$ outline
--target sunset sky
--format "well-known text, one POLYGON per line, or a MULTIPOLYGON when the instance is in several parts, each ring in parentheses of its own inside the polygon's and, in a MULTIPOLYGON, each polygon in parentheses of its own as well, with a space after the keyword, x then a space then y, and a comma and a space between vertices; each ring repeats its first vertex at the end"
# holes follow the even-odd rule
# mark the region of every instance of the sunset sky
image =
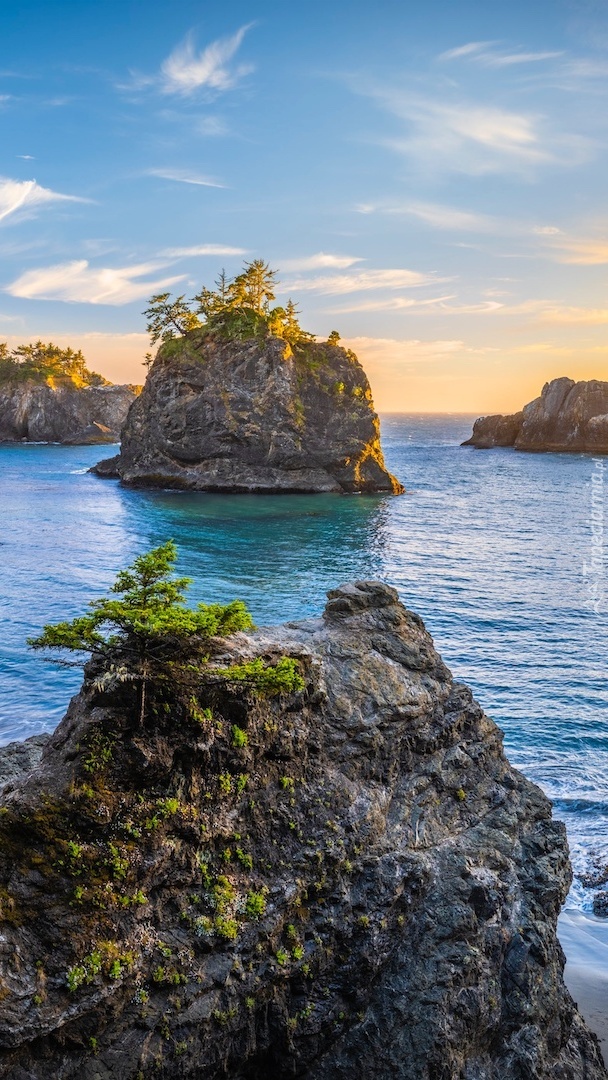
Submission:
POLYGON ((191 296, 223 268, 236 274, 245 259, 261 256, 281 271, 281 301, 290 295, 300 304, 302 325, 321 336, 336 328, 365 364, 380 411, 509 411, 537 395, 547 378, 608 378, 608 6, 604 0, 545 0, 505 2, 318 0, 223 4, 185 0, 21 0, 1 12, 0 339, 14 344, 34 337, 82 348, 91 365, 114 381, 143 381, 147 341, 142 311, 150 294, 166 289, 191 296))

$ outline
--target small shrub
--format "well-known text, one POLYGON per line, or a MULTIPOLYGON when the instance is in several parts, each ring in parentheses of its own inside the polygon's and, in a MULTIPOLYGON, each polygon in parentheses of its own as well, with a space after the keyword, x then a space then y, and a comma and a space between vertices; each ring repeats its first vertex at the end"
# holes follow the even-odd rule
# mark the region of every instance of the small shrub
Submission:
POLYGON ((250 891, 247 895, 245 906, 245 914, 250 918, 256 919, 261 917, 266 912, 266 898, 263 892, 250 891))
POLYGON ((238 937, 238 932, 239 928, 236 920, 218 914, 214 921, 214 928, 217 934, 226 940, 233 941, 238 937))
POLYGON ((236 748, 244 748, 248 743, 248 735, 244 730, 236 725, 233 725, 231 730, 232 740, 232 745, 236 748))

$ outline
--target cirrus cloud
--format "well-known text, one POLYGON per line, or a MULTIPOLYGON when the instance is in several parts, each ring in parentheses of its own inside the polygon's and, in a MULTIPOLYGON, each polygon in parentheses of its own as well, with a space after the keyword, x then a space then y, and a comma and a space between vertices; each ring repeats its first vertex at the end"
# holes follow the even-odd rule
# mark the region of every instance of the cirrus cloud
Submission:
POLYGON ((11 296, 27 299, 47 300, 104 305, 120 306, 147 297, 184 279, 182 275, 150 280, 148 276, 165 267, 164 263, 153 262, 118 268, 92 268, 86 260, 76 260, 66 263, 28 271, 4 288, 11 296))
POLYGON ((226 187, 222 183, 208 176, 185 169, 165 168, 152 168, 146 171, 148 175, 171 181, 183 183, 198 186, 221 188, 226 187))
POLYGON ((41 206, 49 203, 66 202, 76 202, 85 203, 91 201, 77 196, 62 194, 43 187, 34 180, 20 181, 0 176, 0 222, 15 214, 21 217, 33 216, 41 206))
POLYGON ((334 269, 345 269, 357 263, 365 260, 359 257, 336 255, 324 252, 320 252, 311 256, 299 258, 282 260, 282 269, 289 271, 300 271, 329 268, 334 269))
POLYGON ((252 70, 251 65, 237 65, 231 68, 230 63, 235 55, 252 24, 243 25, 234 35, 216 40, 198 53, 195 49, 192 31, 161 65, 162 87, 163 93, 187 96, 204 87, 216 90, 226 90, 231 88, 246 74, 252 70))
POLYGON ((161 254, 166 257, 178 259, 188 257, 219 256, 241 256, 247 254, 247 249, 217 244, 210 243, 196 246, 172 248, 164 250, 161 254))
POLYGON ((326 295, 346 294, 370 290, 387 289, 391 290, 417 287, 436 283, 447 279, 406 269, 380 269, 376 270, 363 270, 348 274, 325 275, 308 278, 295 279, 281 287, 281 292, 287 292, 292 290, 317 292, 326 295))

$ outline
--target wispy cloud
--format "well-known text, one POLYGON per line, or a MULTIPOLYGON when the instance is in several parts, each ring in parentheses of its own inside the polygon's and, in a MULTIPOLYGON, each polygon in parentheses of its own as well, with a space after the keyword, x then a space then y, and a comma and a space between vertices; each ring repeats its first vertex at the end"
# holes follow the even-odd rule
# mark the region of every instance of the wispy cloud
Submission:
POLYGON ((336 255, 328 253, 320 252, 311 256, 299 258, 283 260, 281 263, 281 269, 288 271, 302 271, 320 269, 345 269, 364 260, 360 257, 336 255))
POLYGON ((199 52, 196 51, 193 34, 188 34, 184 40, 161 65, 161 88, 164 93, 188 96, 204 87, 214 90, 224 91, 233 87, 241 78, 252 70, 252 66, 248 64, 231 65, 231 63, 251 25, 247 24, 241 27, 235 34, 214 41, 199 52))
POLYGON ((214 178, 202 174, 185 169, 163 168, 152 168, 146 171, 148 175, 167 180, 199 186, 218 188, 223 188, 226 186, 214 178))
POLYGON ((515 111, 490 103, 486 104, 452 89, 450 99, 438 95, 435 89, 427 95, 402 87, 357 84, 356 90, 372 99, 403 123, 403 133, 381 138, 380 143, 409 159, 420 168, 438 177, 452 172, 478 176, 508 172, 530 175, 540 166, 551 165, 573 166, 587 160, 593 148, 592 142, 585 136, 560 130, 559 121, 551 119, 540 112, 515 111))
POLYGON ((282 286, 281 291, 312 291, 327 295, 346 294, 372 290, 385 289, 389 290, 404 289, 432 284, 447 280, 431 274, 425 274, 405 269, 381 269, 377 270, 358 271, 351 274, 326 275, 309 278, 294 279, 282 286))
POLYGON ((608 264, 608 225, 604 217, 570 229, 549 225, 533 227, 532 231, 539 239, 542 246, 540 253, 553 261, 564 264, 586 266, 600 266, 608 264))
POLYGON ((414 311, 443 312, 447 311, 449 302, 456 299, 456 294, 446 294, 425 299, 399 296, 389 296, 374 300, 361 300, 330 308, 332 314, 346 314, 354 312, 414 311))
POLYGON ((75 196, 61 194, 40 186, 35 180, 21 181, 0 177, 0 222, 13 215, 30 216, 36 213, 39 208, 46 204, 61 202, 76 202, 85 203, 89 200, 75 196))
POLYGON ((20 159, 29 161, 30 160, 35 160, 34 156, 30 155, 15 155, 20 159))
POLYGON ((557 261, 566 264, 591 266, 608 264, 608 237, 595 239, 591 238, 582 238, 578 239, 556 236, 552 245, 551 249, 557 261))
POLYGON ((199 118, 195 123, 195 129, 197 133, 204 137, 220 137, 229 134, 229 128, 223 119, 217 116, 207 115, 199 118))
POLYGON ((216 244, 206 244, 197 246, 172 248, 164 250, 161 254, 166 257, 173 258, 197 257, 202 256, 241 256, 247 254, 247 249, 216 244))
POLYGON ((341 314, 353 311, 365 311, 372 312, 408 310, 412 313, 451 317, 474 316, 495 317, 501 319, 516 318, 522 325, 527 324, 562 326, 598 326, 608 324, 608 308, 596 308, 568 305, 547 299, 530 299, 512 303, 494 298, 461 303, 456 295, 417 299, 407 297, 387 297, 332 309, 332 314, 341 314))
POLYGON ((389 109, 408 123, 411 131, 406 135, 388 140, 388 146, 401 153, 412 156, 428 164, 441 161, 443 170, 478 175, 511 169, 519 171, 524 167, 552 161, 554 156, 540 137, 538 118, 521 113, 510 112, 498 107, 465 101, 452 105, 438 100, 389 93, 381 95, 389 109))
POLYGON ((485 42, 472 42, 442 53, 436 58, 442 62, 448 62, 456 60, 468 60, 491 68, 509 67, 520 64, 537 63, 559 58, 564 55, 563 51, 525 52, 521 50, 511 51, 497 48, 498 43, 490 40, 485 42))
POLYGON ((381 338, 361 336, 346 339, 344 344, 353 349, 360 357, 364 356, 367 362, 381 362, 391 369, 402 369, 404 364, 424 364, 439 359, 449 359, 463 354, 470 355, 486 354, 497 350, 488 347, 477 348, 457 339, 442 339, 432 340, 381 338))
POLYGON ((423 202, 409 202, 401 205, 362 204, 355 208, 358 212, 367 214, 376 212, 391 215, 408 215, 419 219, 435 228, 457 231, 494 232, 500 228, 502 223, 489 216, 439 204, 423 202))
POLYGON ((165 264, 156 262, 115 268, 92 268, 85 259, 27 271, 4 289, 14 297, 119 306, 147 297, 151 294, 183 280, 184 275, 152 279, 147 277, 164 268, 165 264), (146 277, 145 281, 137 280, 146 277))

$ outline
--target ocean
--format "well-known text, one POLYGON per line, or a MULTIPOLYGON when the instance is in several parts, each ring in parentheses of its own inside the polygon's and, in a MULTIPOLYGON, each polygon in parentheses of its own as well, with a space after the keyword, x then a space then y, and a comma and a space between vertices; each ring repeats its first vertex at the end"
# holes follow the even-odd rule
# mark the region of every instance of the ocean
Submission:
MULTIPOLYGON (((478 451, 458 445, 470 434, 473 416, 388 415, 381 418, 386 463, 408 489, 405 496, 237 496, 130 490, 88 474, 88 467, 113 448, 36 445, 0 445, 0 600, 3 630, 0 645, 0 743, 54 729, 79 684, 81 672, 45 662, 25 644, 44 624, 80 614, 89 599, 102 595, 118 571, 138 554, 172 537, 179 547, 179 571, 194 577, 192 601, 245 599, 258 625, 320 613, 328 589, 347 580, 377 577, 397 587, 405 604, 423 617, 442 656, 457 678, 469 684, 485 710, 503 728, 508 757, 553 798, 556 815, 566 823, 576 873, 608 863, 608 722, 605 668, 607 625, 603 557, 603 466, 587 455, 524 454, 505 449, 478 451)), ((592 893, 576 878, 568 904, 582 912, 590 910, 592 893)))

